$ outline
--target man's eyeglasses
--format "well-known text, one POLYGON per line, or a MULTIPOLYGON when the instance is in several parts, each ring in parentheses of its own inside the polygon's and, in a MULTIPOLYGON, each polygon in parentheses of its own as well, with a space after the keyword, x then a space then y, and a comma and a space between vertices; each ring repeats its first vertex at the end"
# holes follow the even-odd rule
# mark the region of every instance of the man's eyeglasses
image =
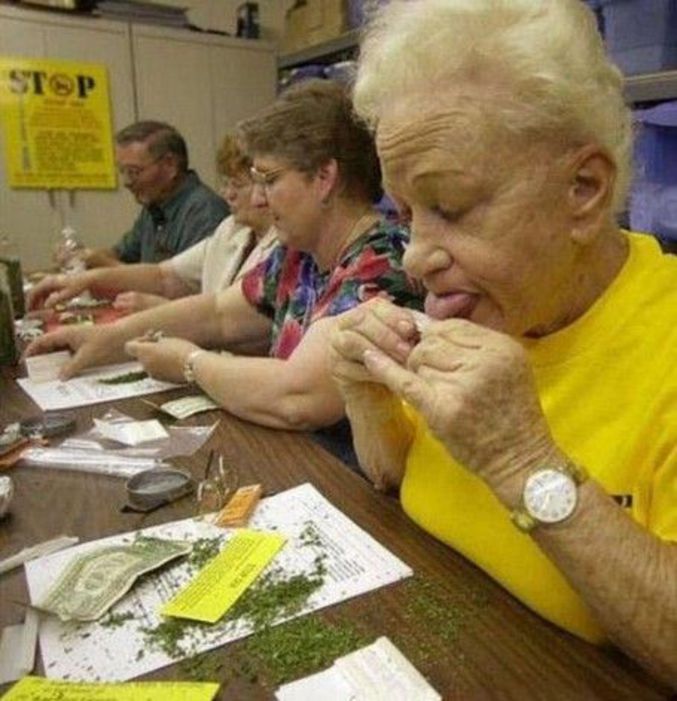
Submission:
POLYGON ((261 171, 253 166, 250 169, 250 175, 254 184, 262 186, 265 190, 271 188, 280 176, 290 168, 282 167, 268 171, 261 171))
POLYGON ((124 179, 130 181, 136 180, 147 170, 161 160, 165 156, 163 155, 153 160, 149 163, 143 166, 119 166, 117 170, 120 176, 124 179))

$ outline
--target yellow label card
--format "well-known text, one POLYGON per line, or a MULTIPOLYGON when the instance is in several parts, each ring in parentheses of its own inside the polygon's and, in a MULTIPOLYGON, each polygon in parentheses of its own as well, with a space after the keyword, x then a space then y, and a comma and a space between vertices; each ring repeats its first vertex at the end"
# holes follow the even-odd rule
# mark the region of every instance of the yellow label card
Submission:
POLYGON ((218 621, 252 583, 273 558, 286 541, 285 537, 276 533, 268 533, 249 530, 242 530, 237 533, 221 552, 204 567, 192 581, 160 610, 163 615, 172 616, 212 623, 218 621))
POLYGON ((38 698, 42 701, 81 701, 85 698, 89 701, 211 701, 218 691, 219 683, 187 682, 143 682, 121 683, 81 683, 47 679, 29 676, 24 678, 12 687, 10 691, 3 697, 3 701, 34 701, 38 698))

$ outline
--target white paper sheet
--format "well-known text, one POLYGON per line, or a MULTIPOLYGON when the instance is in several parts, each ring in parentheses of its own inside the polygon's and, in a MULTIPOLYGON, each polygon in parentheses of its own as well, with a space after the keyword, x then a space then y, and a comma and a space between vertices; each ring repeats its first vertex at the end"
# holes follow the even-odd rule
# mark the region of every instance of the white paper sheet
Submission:
POLYGON ((25 359, 25 363, 28 376, 33 383, 39 383, 58 380, 59 374, 61 370, 70 360, 72 356, 69 351, 60 351, 52 353, 28 357, 25 359))
POLYGON ((100 367, 85 372, 81 375, 66 381, 55 380, 37 383, 29 378, 23 378, 16 380, 22 388, 42 410, 60 410, 116 400, 169 390, 179 386, 174 384, 155 380, 149 377, 139 381, 120 384, 106 384, 99 382, 99 380, 142 370, 141 363, 131 362, 100 367))
POLYGON ((426 680, 387 637, 381 637, 370 645, 337 659, 331 668, 280 687, 276 694, 277 701, 306 701, 310 699, 322 699, 322 701, 414 701, 441 701, 441 696, 430 686, 426 680))
MULTIPOLYGON (((303 613, 334 604, 410 576, 412 570, 372 538, 332 505, 311 485, 306 484, 261 501, 248 527, 263 530, 276 530, 288 537, 289 541, 270 566, 291 574, 314 571, 316 556, 324 554, 327 572, 324 584, 310 598, 303 613), (310 523, 323 544, 310 546, 301 536, 310 523)), ((116 614, 133 614, 134 618, 117 627, 105 627, 98 623, 79 625, 62 623, 51 617, 41 622, 40 641, 43 662, 47 677, 86 681, 124 681, 159 668, 177 660, 148 646, 141 627, 155 628, 162 619, 157 612, 191 577, 188 566, 180 563, 147 577, 111 610, 116 614)), ((27 563, 26 572, 31 601, 39 601, 71 558, 92 548, 133 540, 135 532, 88 543, 27 563)), ((143 530, 143 534, 166 538, 191 539, 221 537, 225 544, 235 531, 217 528, 199 520, 188 519, 143 530)), ((247 624, 237 620, 194 631, 190 638, 190 656, 245 636, 252 631, 247 624)))

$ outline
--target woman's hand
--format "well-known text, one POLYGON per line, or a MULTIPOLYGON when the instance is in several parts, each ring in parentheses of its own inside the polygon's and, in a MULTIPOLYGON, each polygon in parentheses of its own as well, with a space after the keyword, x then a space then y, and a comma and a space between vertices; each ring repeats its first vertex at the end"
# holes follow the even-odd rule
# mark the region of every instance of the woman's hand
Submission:
POLYGON ((117 295, 113 303, 113 307, 117 310, 125 314, 129 314, 151 308, 170 301, 166 298, 161 296, 133 291, 127 291, 117 295))
POLYGON ((71 299, 81 294, 88 289, 90 282, 88 275, 85 273, 76 275, 67 275, 63 274, 49 275, 44 278, 29 291, 27 298, 27 306, 30 311, 44 307, 51 308, 57 304, 71 299))
POLYGON ((73 351, 73 356, 68 364, 64 365, 60 373, 60 379, 66 380, 76 375, 83 370, 90 367, 119 361, 123 355, 121 344, 115 331, 111 326, 84 326, 78 327, 72 326, 59 329, 36 339, 27 346, 25 353, 26 357, 66 349, 73 351))
POLYGON ((385 490, 398 487, 404 474, 406 458, 412 438, 412 428, 403 412, 400 399, 377 377, 366 368, 363 361, 366 351, 377 352, 401 369, 409 356, 418 337, 412 313, 383 300, 376 299, 362 305, 338 317, 331 340, 332 373, 345 401, 347 415, 351 423, 355 448, 362 468, 377 489, 385 490))
MULTIPOLYGON (((367 370, 364 364, 364 355, 366 350, 374 350, 383 353, 394 362, 401 365, 405 363, 411 352, 418 337, 413 317, 410 311, 396 306, 384 299, 374 299, 355 308, 339 316, 331 337, 331 351, 332 375, 344 396, 360 394, 374 390, 373 384, 383 384, 367 370)), ((380 387, 381 393, 385 387, 380 387)))
POLYGON ((411 352, 404 367, 379 350, 367 349, 364 358, 365 366, 372 376, 408 402, 422 414, 433 432, 447 447, 453 457, 497 488, 515 474, 552 458, 557 452, 539 402, 529 362, 522 347, 508 336, 461 319, 451 319, 441 322, 433 322, 424 331, 420 342, 411 352))
POLYGON ((170 382, 181 383, 185 382, 183 370, 186 361, 190 353, 200 348, 196 345, 181 338, 162 338, 155 340, 147 336, 128 341, 125 345, 125 350, 127 354, 137 359, 151 376, 157 379, 170 382))

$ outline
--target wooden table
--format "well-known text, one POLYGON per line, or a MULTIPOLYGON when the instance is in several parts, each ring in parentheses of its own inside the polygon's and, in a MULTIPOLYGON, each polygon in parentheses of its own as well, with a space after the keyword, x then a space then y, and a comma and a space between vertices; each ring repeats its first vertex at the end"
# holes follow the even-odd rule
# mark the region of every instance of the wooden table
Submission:
MULTIPOLYGON (((197 474, 210 448, 218 448, 240 473, 243 482, 261 482, 270 494, 308 481, 354 521, 413 568, 416 576, 431 584, 444 602, 464 610, 456 637, 445 643, 426 621, 417 621, 411 614, 412 582, 401 582, 335 606, 316 614, 331 622, 352 622, 373 637, 389 635, 445 699, 576 699, 666 699, 670 693, 618 651, 595 648, 550 625, 521 604, 469 562, 419 529, 405 516, 395 498, 375 492, 368 483, 314 443, 308 436, 258 427, 215 411, 192 418, 187 422, 206 426, 221 417, 220 424, 207 445, 196 455, 174 461, 197 474), (418 653, 433 648, 435 655, 418 653)), ((120 513, 124 497, 123 479, 21 466, 9 471, 16 488, 11 514, 0 523, 0 558, 59 534, 77 535, 84 541, 191 516, 193 505, 187 498, 149 514, 120 513)), ((243 643, 232 643, 215 652, 224 658, 224 683, 217 698, 253 701, 275 698, 271 687, 232 677, 229 661, 243 643)), ((0 576, 0 627, 23 621, 24 610, 20 603, 29 601, 23 568, 0 576)), ((0 376, 0 426, 40 413, 5 369, 0 376)), ((138 418, 149 418, 153 410, 135 398, 116 403, 117 408, 138 418)), ((101 416, 107 404, 77 409, 79 429, 89 427, 92 416, 101 416)), ((153 679, 179 679, 181 673, 176 665, 146 676, 153 679)), ((36 671, 44 673, 40 662, 36 671)))

